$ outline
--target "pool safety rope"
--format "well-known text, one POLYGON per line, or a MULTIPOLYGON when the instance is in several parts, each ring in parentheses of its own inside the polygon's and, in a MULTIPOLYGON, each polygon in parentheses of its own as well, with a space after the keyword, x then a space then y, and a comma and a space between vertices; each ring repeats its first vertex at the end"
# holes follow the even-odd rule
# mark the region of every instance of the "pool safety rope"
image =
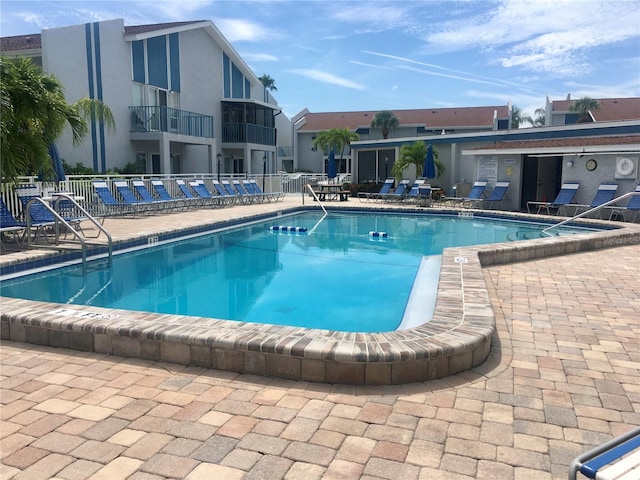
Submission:
POLYGON ((307 228, 303 227, 285 226, 271 226, 269 230, 273 232, 290 233, 305 233, 307 232, 307 228))
POLYGON ((382 232, 370 231, 369 234, 370 237, 377 238, 388 238, 388 236, 387 232, 382 232))

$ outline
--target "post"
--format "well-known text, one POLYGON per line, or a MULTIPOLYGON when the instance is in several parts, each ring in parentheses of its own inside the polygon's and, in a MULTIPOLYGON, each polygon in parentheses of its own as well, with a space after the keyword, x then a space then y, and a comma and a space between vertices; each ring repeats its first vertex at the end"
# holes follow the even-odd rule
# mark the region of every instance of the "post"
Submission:
POLYGON ((385 156, 385 175, 383 181, 387 181, 386 180, 388 177, 388 156, 385 156))
POLYGON ((217 159, 217 179, 219 183, 220 181, 220 168, 222 155, 221 153, 217 153, 216 157, 217 159))
POLYGON ((263 156, 263 172, 262 183, 262 187, 263 193, 265 190, 265 184, 266 168, 266 164, 267 158, 266 151, 265 154, 263 156))

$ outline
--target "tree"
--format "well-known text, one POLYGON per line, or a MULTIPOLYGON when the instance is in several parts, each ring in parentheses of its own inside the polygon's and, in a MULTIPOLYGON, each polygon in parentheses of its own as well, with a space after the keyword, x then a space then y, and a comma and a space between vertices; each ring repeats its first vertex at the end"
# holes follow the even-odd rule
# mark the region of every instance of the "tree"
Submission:
POLYGON ((511 128, 516 128, 514 129, 520 128, 521 124, 527 123, 533 125, 533 121, 531 117, 523 112, 518 106, 514 104, 511 108, 511 128))
POLYGON ((371 123, 372 128, 380 129, 383 136, 383 139, 387 139, 389 134, 391 130, 399 126, 400 122, 399 118, 392 112, 386 110, 377 113, 371 123))
POLYGON ((259 79, 265 88, 271 91, 277 91, 277 87, 275 85, 275 80, 267 74, 263 74, 259 79))
POLYGON ((327 131, 320 131, 314 140, 313 145, 314 148, 320 148, 324 150, 334 149, 334 154, 336 153, 340 155, 338 171, 342 171, 342 165, 344 158, 344 153, 347 147, 349 147, 351 142, 359 140, 359 135, 356 133, 345 127, 346 128, 333 128, 327 131))
POLYGON ((579 117, 576 123, 585 123, 591 121, 591 111, 599 109, 600 106, 598 101, 587 96, 585 96, 573 102, 569 107, 569 111, 579 113, 579 117))
POLYGON ((545 126, 546 124, 546 109, 543 107, 535 110, 534 115, 535 113, 535 117, 533 120, 533 125, 534 127, 538 127, 545 126))
POLYGON ((29 175, 41 172, 45 178, 51 178, 53 171, 53 165, 48 152, 48 147, 59 138, 68 125, 71 129, 74 146, 78 146, 89 130, 87 120, 92 118, 103 122, 111 130, 115 124, 112 114, 106 105, 95 99, 83 98, 74 103, 68 104, 64 96, 62 84, 52 75, 47 75, 28 58, 8 58, 0 55, 0 77, 2 114, 0 118, 0 169, 4 181, 13 182, 21 175, 29 175))
MULTIPOLYGON (((404 174, 404 170, 410 165, 414 165, 416 170, 416 176, 420 176, 422 172, 428 148, 426 144, 422 141, 417 141, 412 144, 405 144, 400 148, 399 157, 394 163, 392 169, 392 173, 397 180, 401 180, 404 174)), ((436 178, 440 178, 446 171, 444 165, 439 159, 439 152, 437 148, 433 146, 434 161, 436 168, 436 178)))

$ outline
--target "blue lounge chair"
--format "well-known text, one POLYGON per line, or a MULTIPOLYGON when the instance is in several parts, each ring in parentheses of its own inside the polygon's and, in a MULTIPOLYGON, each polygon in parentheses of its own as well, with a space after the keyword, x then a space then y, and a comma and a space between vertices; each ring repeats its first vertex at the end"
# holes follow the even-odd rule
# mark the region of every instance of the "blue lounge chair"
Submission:
POLYGON ((487 185, 487 181, 475 181, 468 195, 464 197, 445 197, 444 201, 450 204, 458 205, 464 207, 478 207, 483 200, 485 191, 487 185))
POLYGON ((242 200, 238 194, 229 193, 222 184, 216 180, 212 180, 211 182, 222 202, 227 205, 238 203, 242 201, 242 200))
POLYGON ((138 213, 144 214, 145 213, 152 213, 158 209, 154 202, 146 202, 138 199, 125 181, 117 180, 113 182, 116 190, 123 200, 125 204, 129 205, 138 213))
POLYGON ((227 204, 227 202, 218 195, 213 195, 207 188, 203 182, 199 181, 192 181, 188 184, 194 192, 206 202, 206 205, 213 206, 218 206, 227 204))
POLYGON ((394 178, 387 178, 383 184, 379 192, 358 192, 358 197, 360 201, 367 200, 365 201, 377 200, 382 199, 384 195, 389 194, 392 187, 393 187, 395 180, 394 178))
POLYGON ((255 179, 249 179, 249 185, 253 193, 258 194, 264 195, 271 201, 278 201, 284 199, 284 192, 263 192, 263 191, 258 184, 255 179))
POLYGON ((164 184, 161 180, 152 180, 151 184, 157 196, 161 199, 168 202, 173 202, 174 207, 178 209, 188 209, 190 205, 195 205, 195 202, 187 198, 180 198, 174 197, 169 193, 164 184))
POLYGON ((177 205, 175 202, 164 200, 154 197, 151 193, 147 188, 145 184, 142 180, 133 180, 132 184, 136 192, 144 203, 149 203, 152 209, 154 205, 156 210, 161 211, 165 211, 169 209, 173 208, 177 205))
POLYGON ((284 197, 284 193, 272 192, 267 193, 262 191, 255 180, 251 179, 252 180, 243 180, 243 184, 249 193, 255 195, 264 200, 268 202, 277 201, 284 197))
POLYGON ((228 180, 222 180, 220 183, 225 191, 226 191, 228 196, 236 198, 237 203, 250 203, 250 197, 244 195, 240 192, 236 191, 228 180))
POLYGON ((263 196, 253 193, 249 192, 243 184, 237 179, 233 179, 232 184, 237 192, 241 195, 240 196, 246 199, 248 203, 260 202, 266 200, 263 196))
POLYGON ((495 204, 508 199, 507 195, 507 191, 510 185, 510 182, 506 181, 496 183, 493 190, 489 196, 483 200, 483 204, 486 204, 487 209, 491 209, 495 204))
POLYGON ((131 205, 118 201, 110 190, 106 181, 93 181, 93 186, 101 202, 97 213, 100 215, 121 215, 131 213, 135 211, 131 205))
MULTIPOLYGON (((591 203, 587 205, 577 204, 576 205, 572 204, 567 205, 566 208, 575 207, 573 214, 576 215, 585 211, 599 206, 613 199, 618 188, 618 184, 600 184, 600 185, 591 203)), ((602 210, 598 210, 598 216, 600 219, 602 210)))
POLYGON ((562 185, 560 190, 553 202, 527 201, 527 209, 528 213, 531 213, 531 207, 536 207, 536 213, 540 213, 544 209, 549 215, 551 209, 556 209, 559 215, 561 209, 572 202, 578 189, 580 184, 571 182, 573 183, 566 183, 562 185))
POLYGON ((4 241, 6 239, 17 244, 18 248, 21 248, 27 231, 27 226, 25 222, 17 221, 6 205, 3 199, 0 196, 0 244, 4 248, 6 248, 4 241))
POLYGON ((385 202, 399 202, 404 201, 407 196, 409 184, 409 180, 401 180, 398 185, 394 190, 394 191, 389 193, 380 195, 380 199, 385 202))
POLYGON ((637 185, 634 191, 637 194, 631 197, 631 198, 625 206, 616 206, 611 208, 611 211, 609 216, 609 220, 616 218, 622 218, 623 221, 627 221, 627 215, 629 215, 631 222, 635 222, 640 212, 640 185, 637 185))
POLYGON ((408 192, 406 196, 405 200, 410 201, 417 202, 420 196, 420 190, 425 184, 425 179, 416 179, 410 190, 408 192))
MULTIPOLYGON (((15 190, 23 208, 23 213, 26 219, 27 227, 31 226, 36 228, 36 232, 35 237, 44 232, 44 227, 61 223, 54 214, 49 206, 43 203, 41 195, 37 194, 37 188, 33 185, 20 186, 15 190)), ((87 218, 74 215, 69 211, 61 211, 55 213, 76 230, 81 230, 80 223, 87 218)))

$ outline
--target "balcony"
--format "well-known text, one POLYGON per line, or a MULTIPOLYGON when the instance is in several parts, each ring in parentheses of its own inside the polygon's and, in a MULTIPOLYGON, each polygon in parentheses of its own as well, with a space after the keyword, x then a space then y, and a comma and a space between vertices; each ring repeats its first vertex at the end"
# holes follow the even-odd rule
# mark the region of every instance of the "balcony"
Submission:
POLYGON ((130 132, 165 132, 204 138, 213 138, 213 117, 196 113, 176 109, 164 106, 130 106, 131 120, 130 132))
POLYGON ((273 146, 275 145, 275 128, 261 126, 252 124, 242 123, 222 123, 222 141, 229 143, 250 143, 273 146))

